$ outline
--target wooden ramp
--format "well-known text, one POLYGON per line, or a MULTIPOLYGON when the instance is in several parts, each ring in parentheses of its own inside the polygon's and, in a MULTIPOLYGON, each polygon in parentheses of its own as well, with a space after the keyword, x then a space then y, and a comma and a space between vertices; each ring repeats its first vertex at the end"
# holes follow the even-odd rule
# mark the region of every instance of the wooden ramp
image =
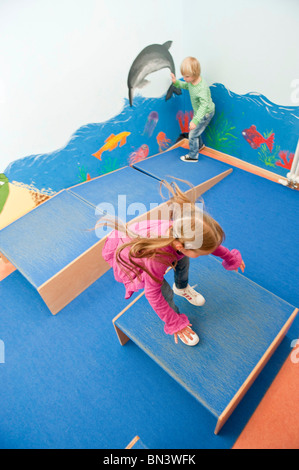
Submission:
MULTIPOLYGON (((35 287, 53 315, 57 313, 107 271, 110 267, 102 258, 102 248, 111 229, 94 229, 97 221, 104 213, 119 217, 126 223, 149 217, 163 217, 163 211, 167 204, 162 202, 159 192, 160 181, 142 172, 130 167, 123 168, 60 192, 0 231, 0 254, 22 273, 25 278, 35 287)), ((196 197, 201 194, 230 174, 231 169, 224 171, 222 165, 217 162, 208 169, 202 172, 195 189, 196 197)), ((191 178, 192 170, 189 165, 188 171, 191 178)))
MULTIPOLYGON (((206 302, 202 308, 193 306, 177 295, 175 299, 181 313, 187 314, 194 330, 199 334, 200 341, 196 347, 189 347, 180 342, 176 345, 172 336, 165 335, 162 322, 151 308, 143 293, 114 319, 113 322, 121 344, 125 344, 128 339, 132 340, 216 417, 215 433, 217 434, 280 343, 298 312, 294 307, 248 279, 239 273, 226 271, 219 260, 211 255, 191 260, 189 281, 191 285, 197 284, 197 289, 204 295, 206 302)), ((173 273, 171 270, 166 277, 172 286, 173 273)))

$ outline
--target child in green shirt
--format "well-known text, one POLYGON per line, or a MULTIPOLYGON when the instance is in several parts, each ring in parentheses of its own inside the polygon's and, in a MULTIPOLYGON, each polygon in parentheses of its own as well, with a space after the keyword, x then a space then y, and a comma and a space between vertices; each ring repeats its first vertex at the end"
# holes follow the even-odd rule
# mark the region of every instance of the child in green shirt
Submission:
POLYGON ((189 126, 189 154, 180 157, 182 161, 189 162, 198 162, 198 153, 204 146, 201 135, 213 117, 215 112, 215 105, 212 100, 209 87, 201 76, 201 71, 200 64, 196 58, 192 57, 188 57, 183 60, 180 70, 185 81, 184 82, 176 79, 175 75, 171 72, 171 79, 175 87, 189 90, 191 102, 193 108, 194 114, 189 126))

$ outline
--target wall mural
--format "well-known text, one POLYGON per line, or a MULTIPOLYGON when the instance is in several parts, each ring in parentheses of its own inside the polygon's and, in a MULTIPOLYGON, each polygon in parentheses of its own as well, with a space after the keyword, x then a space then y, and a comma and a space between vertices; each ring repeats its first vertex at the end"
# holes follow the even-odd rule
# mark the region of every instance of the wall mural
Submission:
MULTIPOLYGON (((12 162, 5 170, 0 188, 0 210, 6 205, 7 193, 7 182, 21 186, 38 195, 37 203, 61 190, 104 174, 125 166, 134 164, 148 157, 164 151, 176 142, 180 136, 188 136, 189 123, 193 116, 192 107, 188 93, 177 94, 172 84, 161 98, 144 98, 133 91, 147 84, 146 75, 167 67, 171 72, 175 73, 174 63, 169 48, 173 42, 169 41, 164 44, 153 44, 143 49, 133 62, 128 75, 128 98, 124 98, 124 107, 120 114, 105 122, 84 125, 73 134, 66 146, 53 152, 39 155, 32 155, 12 162)), ((233 93, 222 84, 216 83, 210 87, 213 100, 216 106, 215 116, 203 134, 203 140, 207 146, 284 176, 289 170, 293 159, 299 133, 299 106, 283 107, 270 102, 265 96, 255 93, 240 95, 233 93)))
POLYGON ((102 123, 92 123, 81 127, 72 135, 66 146, 53 152, 40 155, 32 155, 12 162, 5 170, 5 174, 10 181, 21 182, 32 189, 32 184, 38 191, 51 195, 61 190, 87 180, 128 165, 133 164, 147 157, 163 151, 175 143, 180 133, 180 128, 175 117, 178 111, 184 107, 183 97, 175 95, 173 99, 166 102, 165 97, 159 98, 146 98, 139 96, 134 97, 134 106, 130 105, 129 100, 125 98, 125 105, 120 114, 102 123), (173 115, 173 119, 168 118, 173 115))
MULTIPOLYGON (((175 74, 175 67, 173 59, 169 51, 173 41, 168 41, 162 45, 158 44, 152 44, 143 49, 138 55, 134 61, 130 69, 127 80, 129 97, 130 106, 133 106, 133 93, 135 88, 141 89, 149 83, 145 77, 152 73, 168 67, 171 73, 175 74)), ((171 84, 166 93, 166 100, 170 99, 173 93, 179 95, 183 92, 171 84)))
MULTIPOLYGON (((210 124, 203 134, 203 139, 206 145, 212 148, 236 157, 285 177, 291 166, 299 135, 299 106, 282 106, 272 103, 263 95, 256 93, 250 93, 243 95, 236 94, 227 89, 224 85, 217 83, 210 86, 212 98, 216 106, 215 115, 210 124)), ((192 108, 190 103, 186 107, 192 108)))

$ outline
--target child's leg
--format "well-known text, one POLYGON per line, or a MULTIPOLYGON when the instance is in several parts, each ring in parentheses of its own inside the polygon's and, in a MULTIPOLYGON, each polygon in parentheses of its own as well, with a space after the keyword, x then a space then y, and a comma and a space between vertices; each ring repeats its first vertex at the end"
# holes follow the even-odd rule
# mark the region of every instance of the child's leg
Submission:
POLYGON ((174 293, 185 298, 187 300, 193 305, 200 306, 204 305, 205 301, 204 297, 190 286, 189 287, 188 280, 189 268, 190 260, 186 255, 185 257, 178 261, 177 265, 174 272, 174 276, 175 282, 173 288, 174 293))
POLYGON ((203 145, 202 140, 199 134, 198 135, 198 130, 200 130, 199 125, 195 128, 195 129, 189 132, 189 150, 188 155, 190 159, 198 159, 198 152, 200 147, 203 145), (201 146, 200 145, 201 142, 201 146))
POLYGON ((201 148, 203 145, 203 141, 201 136, 204 131, 210 122, 213 116, 214 116, 214 112, 204 116, 204 117, 198 124, 195 129, 189 132, 189 152, 188 154, 190 159, 198 159, 198 152, 201 148))
POLYGON ((169 305, 176 313, 180 313, 179 310, 179 309, 174 302, 174 293, 167 281, 164 278, 163 283, 161 289, 162 294, 165 299, 169 305))
POLYGON ((183 258, 178 261, 174 271, 174 276, 175 286, 179 289, 183 289, 187 287, 188 283, 189 267, 190 261, 188 257, 184 256, 183 258))

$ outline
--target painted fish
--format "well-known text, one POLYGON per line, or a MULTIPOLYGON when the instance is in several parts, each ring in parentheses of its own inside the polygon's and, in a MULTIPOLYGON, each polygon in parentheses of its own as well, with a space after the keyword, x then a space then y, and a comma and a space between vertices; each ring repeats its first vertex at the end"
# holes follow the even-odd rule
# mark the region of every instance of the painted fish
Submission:
POLYGON ((122 132, 116 135, 112 134, 105 140, 105 143, 96 153, 92 154, 94 156, 100 160, 101 160, 101 156, 103 152, 107 150, 111 151, 115 149, 119 142, 119 147, 120 147, 126 144, 126 141, 127 137, 132 133, 128 132, 122 132))
POLYGON ((251 127, 242 131, 242 134, 245 139, 250 145, 253 149, 255 149, 259 148, 261 144, 266 144, 271 152, 272 152, 274 142, 274 138, 275 134, 273 133, 266 139, 256 130, 256 126, 252 125, 251 127))

